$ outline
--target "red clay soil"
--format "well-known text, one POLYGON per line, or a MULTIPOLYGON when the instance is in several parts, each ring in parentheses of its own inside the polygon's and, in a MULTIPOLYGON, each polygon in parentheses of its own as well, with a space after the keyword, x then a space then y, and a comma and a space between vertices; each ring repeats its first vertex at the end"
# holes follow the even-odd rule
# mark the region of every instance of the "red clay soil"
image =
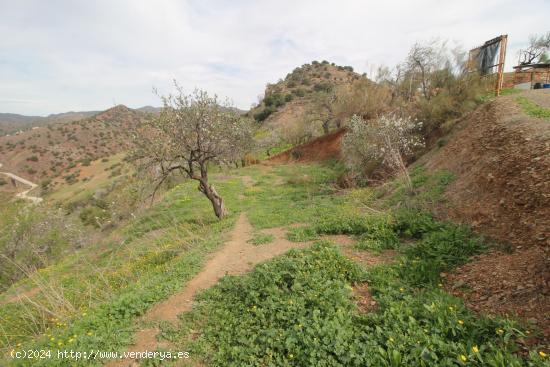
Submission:
MULTIPOLYGON (((501 242, 523 247, 536 245, 550 246, 550 121, 526 116, 515 102, 515 95, 500 98, 483 106, 461 121, 445 146, 425 156, 421 161, 425 161, 427 168, 432 170, 447 169, 455 173, 457 179, 447 187, 445 195, 450 205, 440 210, 441 215, 460 222, 466 222, 474 228, 501 242)), ((550 93, 545 92, 546 97, 550 99, 550 93)))
MULTIPOLYGON (((493 252, 480 256, 447 276, 447 285, 452 293, 462 297, 468 306, 477 311, 491 314, 514 315, 536 324, 544 333, 542 342, 550 344, 550 125, 550 121, 526 116, 515 101, 516 96, 506 96, 498 99, 479 108, 460 122, 449 137, 446 145, 427 154, 419 161, 431 170, 448 169, 456 175, 456 180, 447 187, 445 194, 447 203, 436 210, 439 217, 465 223, 499 243, 508 246, 512 253, 493 252)), ((550 91, 530 91, 523 94, 532 100, 550 98, 550 91)))
POLYGON ((345 133, 345 129, 340 129, 332 133, 322 136, 302 145, 294 147, 288 150, 278 154, 270 158, 268 162, 275 163, 302 162, 322 161, 340 157, 341 143, 342 138, 345 133))

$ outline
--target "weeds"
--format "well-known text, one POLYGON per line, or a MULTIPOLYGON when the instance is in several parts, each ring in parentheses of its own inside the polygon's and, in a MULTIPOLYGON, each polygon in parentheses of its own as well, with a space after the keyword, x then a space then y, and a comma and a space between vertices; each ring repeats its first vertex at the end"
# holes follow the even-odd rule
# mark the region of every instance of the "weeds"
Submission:
POLYGON ((516 97, 517 102, 526 114, 533 117, 545 119, 550 119, 550 109, 545 108, 540 106, 527 98, 523 96, 516 97))
POLYGON ((241 277, 226 277, 218 285, 202 294, 194 320, 204 319, 202 336, 192 344, 192 351, 208 357, 208 362, 214 365, 321 365, 350 364, 361 347, 360 341, 354 339, 355 334, 353 320, 347 316, 353 312, 354 305, 352 301, 350 284, 362 278, 362 273, 357 266, 345 258, 332 245, 322 242, 305 251, 292 251, 284 256, 257 267, 252 274, 241 277))
MULTIPOLYGON (((436 220, 419 205, 385 213, 372 208, 378 190, 362 189, 336 195, 332 186, 339 174, 338 168, 330 165, 272 167, 267 173, 256 167, 247 167, 241 171, 255 180, 258 193, 239 198, 244 188, 239 178, 225 180, 219 188, 236 212, 245 209, 255 230, 254 243, 267 241, 259 229, 301 223, 306 225, 291 228, 288 237, 297 241, 314 240, 325 234, 345 234, 357 236, 359 248, 380 250, 393 247, 399 255, 394 263, 363 270, 342 255, 336 247, 323 240, 307 250, 295 250, 258 266, 249 274, 237 277, 224 277, 219 284, 201 294, 195 309, 183 315, 181 326, 162 327, 162 336, 172 341, 179 350, 190 350, 193 358, 202 358, 211 365, 265 365, 278 366, 301 365, 332 366, 545 366, 545 357, 535 351, 525 358, 517 354, 516 341, 523 339, 523 329, 508 319, 480 317, 468 311, 460 300, 444 292, 438 284, 440 273, 466 262, 469 257, 484 250, 482 240, 465 228, 436 220), (354 283, 366 281, 377 305, 375 311, 358 313, 351 287, 354 283), (307 180, 295 180, 285 185, 274 185, 275 180, 297 177, 296 173, 309 176, 307 180)), ((40 273, 40 282, 54 286, 72 306, 68 313, 49 315, 28 302, 0 305, 0 328, 3 351, 18 347, 35 349, 124 350, 131 342, 137 319, 153 305, 176 291, 200 269, 206 255, 224 241, 223 233, 233 225, 237 212, 222 221, 213 220, 208 202, 201 200, 194 206, 195 185, 181 184, 167 194, 166 199, 119 232, 122 239, 91 248, 40 273), (97 292, 82 298, 81 289, 97 292)), ((454 178, 447 172, 429 174, 421 167, 412 173, 416 204, 426 200, 436 202, 441 199, 444 188, 454 178)), ((410 200, 410 196, 400 196, 393 191, 385 198, 410 200)), ((61 361, 42 361, 42 365, 60 365, 61 361)), ((31 365, 25 360, 11 361, 15 365, 31 365)), ((32 302, 48 302, 33 297, 32 302)), ((390 189, 398 191, 401 182, 390 189)))
POLYGON ((250 243, 254 245, 262 245, 270 243, 274 241, 275 237, 271 234, 256 233, 252 236, 254 237, 248 241, 250 243))
MULTIPOLYGON (((280 366, 297 365, 334 366, 453 366, 457 365, 484 366, 544 366, 542 358, 533 353, 528 363, 516 355, 515 340, 522 338, 523 334, 516 324, 508 320, 479 317, 467 310, 459 300, 437 288, 414 288, 402 277, 397 265, 383 265, 364 272, 340 254, 337 248, 326 242, 320 242, 310 249, 295 251, 257 267, 253 272, 245 276, 224 278, 219 284, 202 294, 197 309, 184 317, 182 327, 171 334, 171 340, 201 356, 211 366, 244 365, 265 365, 280 366), (350 288, 353 282, 368 280, 370 289, 379 307, 376 312, 358 313, 350 288), (199 336, 190 337, 191 330, 202 330, 199 336)), ((450 263, 459 263, 463 257, 455 258, 451 252, 448 256, 450 263)), ((405 258, 416 255, 406 253, 405 258)))
MULTIPOLYGON (((436 229, 428 232, 426 227, 420 230, 424 233, 419 241, 412 245, 404 248, 405 258, 401 265, 399 274, 404 281, 413 286, 434 285, 439 281, 441 272, 445 272, 465 263, 473 255, 480 253, 484 249, 481 238, 475 235, 469 230, 463 227, 448 223, 437 224, 436 229)), ((413 226, 418 230, 423 227, 416 222, 413 226)))

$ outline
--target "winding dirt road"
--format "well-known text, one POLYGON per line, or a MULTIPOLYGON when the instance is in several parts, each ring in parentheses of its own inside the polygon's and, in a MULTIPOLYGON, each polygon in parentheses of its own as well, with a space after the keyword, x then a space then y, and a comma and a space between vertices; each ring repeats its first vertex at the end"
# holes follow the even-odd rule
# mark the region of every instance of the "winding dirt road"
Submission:
MULTIPOLYGON (((26 190, 16 194, 16 197, 23 199, 29 200, 35 203, 40 203, 44 199, 40 197, 30 196, 27 194, 38 186, 38 185, 30 181, 20 177, 12 173, 8 172, 4 172, 0 171, 0 174, 2 174, 9 177, 14 180, 19 182, 29 187, 30 188, 26 190)), ((0 164, 0 168, 3 166, 1 162, 0 164)))

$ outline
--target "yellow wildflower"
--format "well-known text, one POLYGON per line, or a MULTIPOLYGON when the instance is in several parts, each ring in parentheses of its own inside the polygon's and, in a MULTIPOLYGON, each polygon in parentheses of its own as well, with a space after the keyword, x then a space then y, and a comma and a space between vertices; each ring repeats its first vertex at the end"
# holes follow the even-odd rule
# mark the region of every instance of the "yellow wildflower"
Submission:
POLYGON ((464 321, 462 320, 458 320, 458 324, 463 325, 464 323, 464 321))
POLYGON ((466 362, 467 361, 467 357, 464 355, 460 355, 460 359, 462 362, 466 362))
POLYGON ((477 346, 473 346, 472 349, 472 350, 474 353, 478 353, 479 351, 478 347, 477 346))
POLYGON ((543 358, 545 358, 547 355, 545 352, 541 351, 539 351, 539 355, 543 358))
POLYGON ((501 329, 497 329, 496 333, 499 335, 502 335, 504 332, 505 331, 501 329))

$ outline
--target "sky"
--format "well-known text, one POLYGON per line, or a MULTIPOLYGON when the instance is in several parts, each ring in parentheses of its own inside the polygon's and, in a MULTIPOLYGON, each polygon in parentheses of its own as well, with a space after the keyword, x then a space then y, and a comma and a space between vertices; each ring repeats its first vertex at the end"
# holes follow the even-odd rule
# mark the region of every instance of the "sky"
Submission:
POLYGON ((371 75, 378 65, 394 66, 405 58, 412 44, 439 38, 467 50, 501 34, 510 35, 505 69, 510 70, 517 62, 517 51, 526 45, 529 35, 549 32, 550 0, 533 0, 525 7, 515 0, 431 0, 399 1, 341 0, 337 1, 311 0, 147 0, 0 0, 0 111, 30 115, 44 115, 69 111, 103 110, 121 103, 133 108, 147 105, 160 106, 159 97, 152 92, 154 87, 162 94, 171 93, 174 78, 188 92, 197 87, 231 100, 238 108, 248 109, 263 92, 267 83, 283 78, 296 67, 314 60, 326 60, 341 65, 352 65, 356 71, 371 75))

